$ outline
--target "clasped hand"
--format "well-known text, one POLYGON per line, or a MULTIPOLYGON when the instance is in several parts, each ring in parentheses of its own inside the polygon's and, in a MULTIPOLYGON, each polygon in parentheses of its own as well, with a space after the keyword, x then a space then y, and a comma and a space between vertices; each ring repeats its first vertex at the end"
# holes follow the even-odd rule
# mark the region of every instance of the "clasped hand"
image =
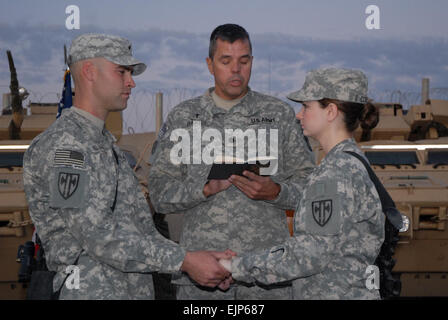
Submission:
POLYGON ((187 252, 180 270, 187 272, 190 277, 200 285, 210 287, 214 287, 218 286, 221 290, 227 290, 233 281, 230 271, 225 266, 232 257, 237 254, 230 250, 223 251, 225 252, 211 251, 201 251, 187 252))
MULTIPOLYGON (((189 261, 193 266, 186 264, 187 258, 185 258, 184 263, 187 266, 181 270, 188 272, 189 276, 201 285, 210 287, 214 287, 218 286, 221 290, 227 290, 233 281, 231 274, 231 258, 237 254, 229 249, 223 252, 207 251, 191 252, 187 253, 193 261, 197 257, 202 263, 200 266, 194 267, 194 262, 189 261)), ((244 176, 232 175, 228 180, 211 180, 203 187, 203 194, 207 197, 228 189, 232 184, 245 194, 248 198, 256 200, 273 200, 277 198, 282 188, 269 177, 265 177, 257 175, 249 171, 243 171, 244 176)))

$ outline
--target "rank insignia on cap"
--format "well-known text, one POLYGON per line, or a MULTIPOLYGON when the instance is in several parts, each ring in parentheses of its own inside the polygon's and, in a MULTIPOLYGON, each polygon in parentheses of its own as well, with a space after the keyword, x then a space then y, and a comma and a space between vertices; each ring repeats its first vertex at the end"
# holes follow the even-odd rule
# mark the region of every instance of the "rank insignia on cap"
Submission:
POLYGON ((54 160, 54 165, 57 166, 71 166, 81 168, 85 167, 84 166, 84 155, 81 153, 77 151, 69 150, 65 150, 59 149, 61 150, 56 150, 54 160))
POLYGON ((316 201, 312 202, 312 212, 314 220, 322 227, 324 227, 330 219, 332 214, 333 209, 332 200, 330 199, 328 200, 324 200, 316 201))

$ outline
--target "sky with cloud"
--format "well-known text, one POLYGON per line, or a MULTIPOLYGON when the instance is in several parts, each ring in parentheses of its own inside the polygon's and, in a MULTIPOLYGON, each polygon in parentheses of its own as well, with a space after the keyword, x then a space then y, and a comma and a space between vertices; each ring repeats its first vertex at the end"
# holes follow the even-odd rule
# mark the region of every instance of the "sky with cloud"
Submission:
POLYGON ((93 1, 81 0, 0 0, 0 93, 9 92, 10 75, 6 55, 6 49, 12 50, 20 83, 42 101, 54 101, 62 89, 63 61, 63 45, 69 46, 72 38, 84 32, 98 32, 122 35, 133 41, 134 55, 149 65, 149 70, 136 78, 137 89, 152 92, 176 89, 187 89, 195 93, 213 85, 213 79, 206 68, 205 59, 208 53, 209 34, 218 24, 235 23, 244 26, 251 36, 253 47, 254 63, 250 86, 255 90, 280 96, 300 88, 308 70, 325 66, 334 66, 361 69, 368 75, 371 95, 386 98, 379 93, 393 91, 420 92, 422 77, 430 78, 432 88, 448 88, 448 0, 368 0, 315 0, 311 1, 283 0, 276 1, 266 0, 225 1, 207 0, 97 0, 93 1), (64 11, 68 5, 78 5, 80 12, 80 30, 68 30, 64 24, 68 16, 64 11), (364 11, 372 3, 380 9, 380 30, 368 30, 364 24, 369 15, 364 11))

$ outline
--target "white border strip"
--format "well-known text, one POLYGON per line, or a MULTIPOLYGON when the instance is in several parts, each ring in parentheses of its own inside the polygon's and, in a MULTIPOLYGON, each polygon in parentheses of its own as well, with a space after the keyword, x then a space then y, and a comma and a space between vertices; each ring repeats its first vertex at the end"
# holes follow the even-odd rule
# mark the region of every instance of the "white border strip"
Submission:
POLYGON ((0 150, 24 150, 28 149, 29 145, 0 145, 0 150))
POLYGON ((448 144, 435 144, 431 145, 377 145, 361 146, 361 149, 372 149, 376 150, 380 149, 385 150, 398 150, 415 149, 419 150, 434 149, 448 149, 448 144))

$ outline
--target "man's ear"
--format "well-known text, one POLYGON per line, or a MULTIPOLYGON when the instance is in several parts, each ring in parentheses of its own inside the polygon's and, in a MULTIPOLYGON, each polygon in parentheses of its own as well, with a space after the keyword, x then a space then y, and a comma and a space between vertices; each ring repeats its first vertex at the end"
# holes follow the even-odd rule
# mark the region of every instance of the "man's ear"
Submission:
POLYGON ((89 81, 93 81, 96 77, 97 68, 95 64, 91 61, 87 60, 88 61, 83 62, 81 68, 81 72, 84 78, 89 81))
POLYGON ((213 75, 214 75, 213 61, 209 56, 208 58, 207 56, 206 61, 210 74, 213 75))
POLYGON ((335 120, 338 115, 339 111, 337 105, 333 103, 330 103, 326 108, 328 120, 329 121, 331 122, 335 120))

